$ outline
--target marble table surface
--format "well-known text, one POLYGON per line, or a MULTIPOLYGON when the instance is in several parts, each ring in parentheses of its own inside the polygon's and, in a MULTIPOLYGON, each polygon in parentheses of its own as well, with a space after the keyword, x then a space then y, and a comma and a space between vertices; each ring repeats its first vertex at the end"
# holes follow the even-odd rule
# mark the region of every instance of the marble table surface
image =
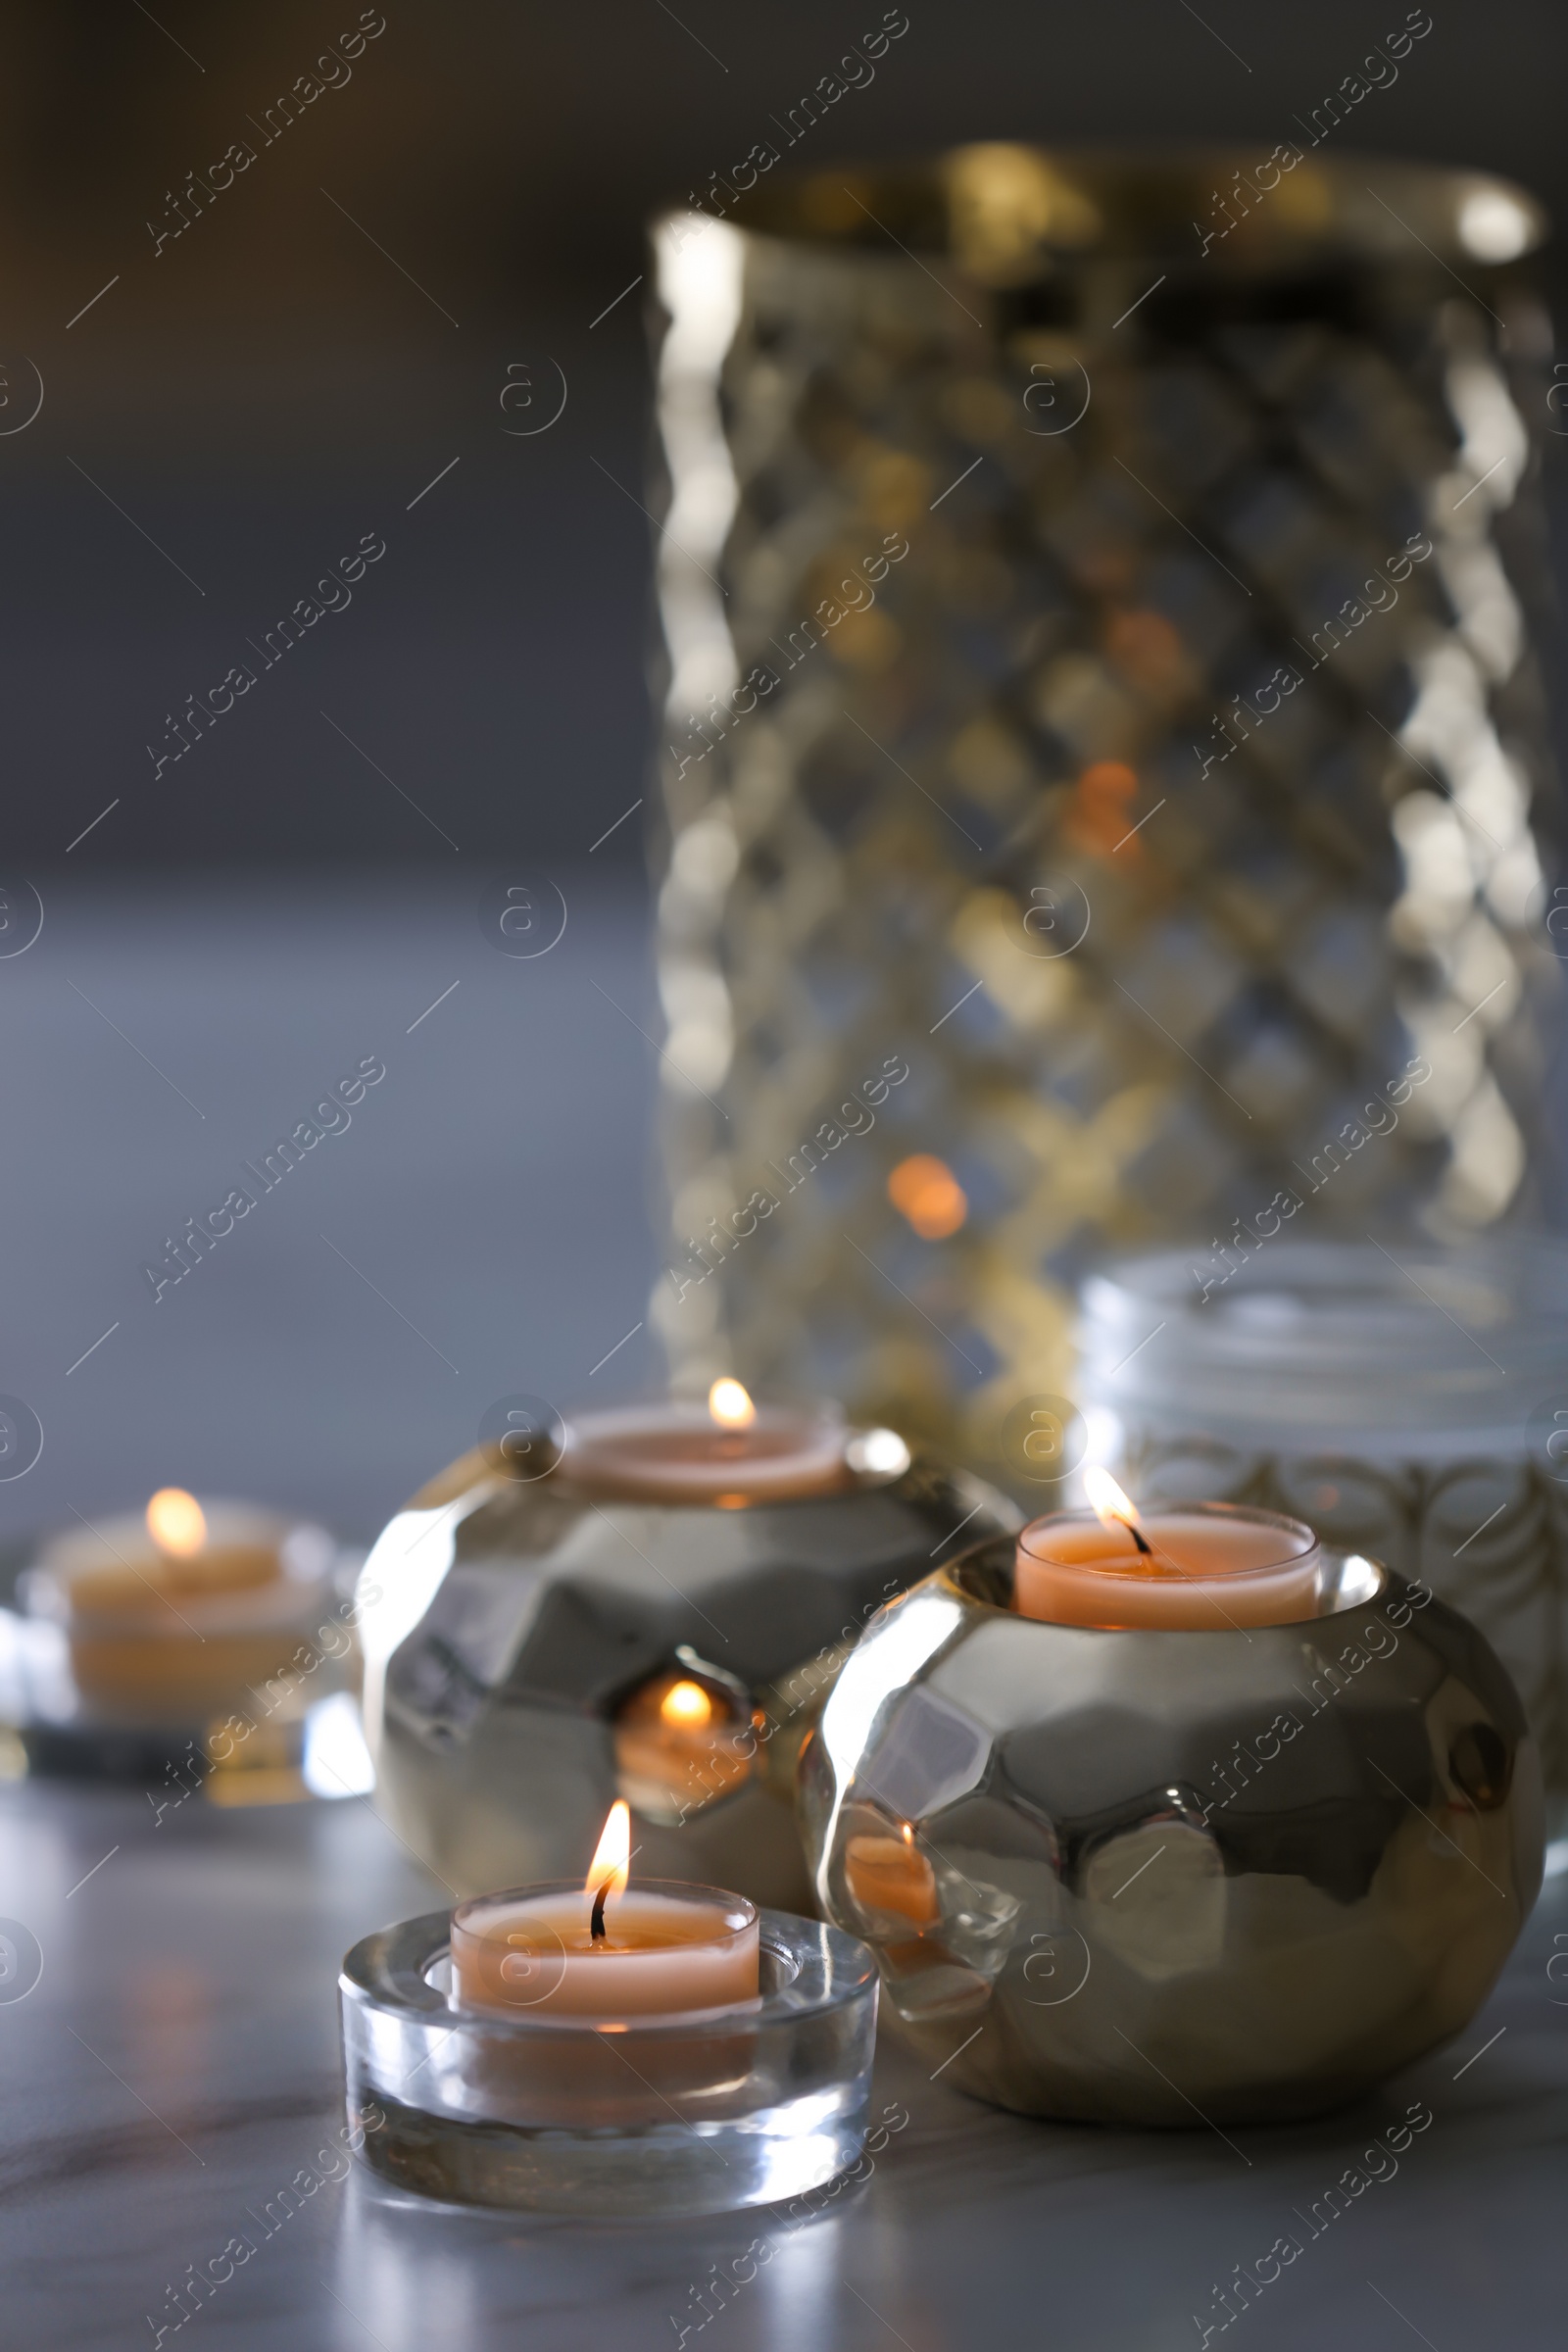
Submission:
POLYGON ((25 1999, 0 1999, 0 2167, 7 2341, 84 2352, 176 2343, 329 2352, 526 2345, 530 2352, 657 2352, 699 2342, 730 2352, 965 2352, 981 2345, 1149 2352, 1220 2340, 1216 2286, 1291 2231, 1303 2252, 1224 2333, 1262 2352, 1561 2347, 1568 2300, 1560 2199, 1568 2182, 1568 1877, 1551 1880, 1494 1999, 1459 2041, 1391 2081, 1360 2107, 1309 2127, 1145 2134, 1031 2123, 973 2104, 883 2039, 873 2104, 894 2126, 867 2178, 811 2215, 763 2213, 640 2228, 504 2218, 405 2200, 333 2155, 341 2120, 333 1986, 340 1953, 372 1926, 436 1905, 440 1892, 362 1800, 221 1811, 197 1798, 156 1820, 143 1792, 31 1781, 0 1788, 0 1912, 35 1936, 43 1972, 25 1999), (1412 2101, 1434 2117, 1392 2173, 1312 2237, 1299 2216, 1412 2101), (231 2239, 255 2249, 181 2325, 178 2282, 222 2259, 231 2239), (303 2173, 319 2184, 281 2220, 276 2193, 303 2173))

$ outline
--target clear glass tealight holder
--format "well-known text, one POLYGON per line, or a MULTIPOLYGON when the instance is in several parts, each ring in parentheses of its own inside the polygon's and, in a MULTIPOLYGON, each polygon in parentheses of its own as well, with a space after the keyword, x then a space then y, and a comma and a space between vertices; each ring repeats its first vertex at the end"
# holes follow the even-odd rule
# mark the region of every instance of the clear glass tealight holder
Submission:
POLYGON ((378 2119, 365 2134, 361 2160, 396 2187, 449 2202, 609 2218, 709 2214, 786 2199, 826 2183, 859 2158, 865 2133, 879 1980, 866 1945, 825 1924, 763 1908, 759 1915, 760 1997, 741 2004, 605 2022, 536 2007, 508 2012, 453 2005, 451 1914, 437 1911, 371 1935, 347 1953, 338 1984, 347 2100, 351 2114, 378 2119))

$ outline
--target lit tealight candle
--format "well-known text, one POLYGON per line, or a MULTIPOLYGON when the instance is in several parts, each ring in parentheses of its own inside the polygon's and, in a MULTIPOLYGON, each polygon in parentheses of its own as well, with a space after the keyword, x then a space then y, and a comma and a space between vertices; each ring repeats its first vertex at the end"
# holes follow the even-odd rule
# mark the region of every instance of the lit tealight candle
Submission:
POLYGON ((735 1692, 686 1673, 654 1676, 624 1702, 615 1719, 613 1734, 618 1785, 644 1817, 662 1821, 676 1819, 737 1787, 752 1774, 758 1741, 750 1713, 735 1692))
POLYGON ((1316 1615, 1321 1562, 1317 1539, 1303 1523, 1273 1513, 1218 1503, 1195 1503, 1142 1515, 1104 1471, 1091 1467, 1083 1478, 1094 1511, 1057 1513, 1035 1521, 1019 1537, 1015 1555, 1014 1605, 1018 1613, 1037 1620, 1102 1628, 1214 1630, 1298 1622, 1316 1615))
POLYGON ((59 1537, 39 1562, 67 1589, 75 1611, 167 1610, 167 1603, 183 1597, 204 1598, 267 1585, 281 1575, 280 1546, 288 1532, 288 1523, 258 1509, 232 1503, 201 1504, 191 1493, 169 1487, 154 1493, 139 1519, 128 1514, 59 1537))
POLYGON ((912 1826, 906 1824, 901 1837, 857 1834, 849 1838, 846 1850, 846 1881, 853 1897, 865 1909, 901 1915, 921 1929, 939 1920, 941 1909, 934 1872, 928 1858, 914 1846, 912 1826))
POLYGON ((294 1645, 332 1553, 325 1534, 240 1502, 202 1502, 182 1489, 165 1488, 154 1494, 141 1516, 120 1515, 58 1537, 45 1548, 24 1581, 27 1610, 65 1628, 77 1690, 95 1704, 158 1716, 214 1710, 251 1683, 276 1672, 294 1645))
POLYGON ((541 2013, 602 2021, 730 2008, 757 2000, 760 1990, 759 1914, 745 1898, 710 1888, 663 1884, 629 1890, 630 1816, 624 1801, 613 1805, 582 1889, 555 1885, 481 1897, 458 1906, 452 1914, 452 1998, 456 2007, 510 2014, 541 2013))
POLYGON ((583 1416, 566 1427, 559 1474, 569 1485, 610 1496, 665 1503, 730 1506, 829 1494, 853 1483, 845 1452, 848 1433, 836 1410, 758 1406, 738 1379, 714 1380, 706 1405, 682 1400, 629 1406, 583 1416))

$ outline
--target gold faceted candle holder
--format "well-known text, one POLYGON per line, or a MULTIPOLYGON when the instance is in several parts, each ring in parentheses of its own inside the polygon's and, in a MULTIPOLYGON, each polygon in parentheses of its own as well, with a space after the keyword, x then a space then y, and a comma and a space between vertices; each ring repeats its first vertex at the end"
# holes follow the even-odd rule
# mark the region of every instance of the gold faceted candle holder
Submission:
POLYGON ((389 1523, 365 1565, 360 1621, 366 1659, 365 1727, 376 1767, 376 1803, 402 1839, 461 1894, 578 1872, 614 1799, 630 1804, 640 1875, 724 1886, 773 1908, 810 1909, 810 1886, 793 1808, 797 1756, 848 1653, 881 1609, 928 1572, 931 1559, 962 1530, 999 1532, 1017 1522, 1012 1505, 969 1476, 915 1457, 895 1432, 832 1426, 843 1468, 833 1491, 785 1499, 746 1490, 748 1472, 706 1503, 659 1492, 660 1455, 634 1481, 607 1475, 596 1450, 623 1442, 618 1414, 578 1416, 561 1457, 544 1407, 524 1446, 510 1433, 457 1461, 389 1523))
POLYGON ((802 1761, 800 1812, 824 1914, 875 1949, 886 2020, 952 2082, 997 2105, 1056 2119, 1168 2126, 1300 2118, 1341 2105, 1461 2030, 1489 1993, 1541 1886, 1543 1862, 1541 1769, 1516 1691, 1479 1632, 1425 1591, 1357 1554, 1326 1553, 1315 1613, 1297 1623, 1203 1631, 1118 1630, 1032 1621, 1012 1610, 1013 1544, 991 1539, 926 1579, 870 1631, 845 1668, 802 1761))

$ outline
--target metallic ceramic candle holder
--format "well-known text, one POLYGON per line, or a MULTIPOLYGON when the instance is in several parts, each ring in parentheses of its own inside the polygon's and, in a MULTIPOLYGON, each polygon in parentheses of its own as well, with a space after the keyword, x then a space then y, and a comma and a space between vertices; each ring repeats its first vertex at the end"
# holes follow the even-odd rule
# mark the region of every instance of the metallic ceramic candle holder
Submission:
POLYGON ((1328 1553, 1315 1619, 1232 1632, 1102 1630, 1030 1621, 1011 1611, 1013 1545, 992 1539, 933 1575, 886 1614, 847 1664, 801 1766, 802 1816, 823 1911, 875 1948, 892 2021, 950 2081, 1002 2107, 1062 2119, 1163 2126, 1288 2119, 1334 2108, 1459 2031, 1486 1998, 1540 1887, 1543 1859, 1541 1768, 1517 1693, 1484 1639, 1461 1615, 1359 1554, 1328 1553))
POLYGON ((766 1909, 760 1919, 761 1998, 755 2004, 663 2018, 634 2018, 609 2034, 582 2019, 455 2010, 450 2001, 450 1915, 438 1912, 367 1936, 346 1955, 339 1984, 348 2113, 364 2133, 362 2159, 391 2184, 451 2202, 623 2218, 721 2212, 791 2197, 829 2181, 859 2157, 864 2138, 878 1991, 876 1969, 864 1945, 834 1928, 766 1909))
POLYGON ((495 1447, 466 1455, 391 1522, 369 1556, 361 1588, 366 1731, 377 1768, 377 1803, 400 1836, 461 1894, 579 1873, 614 1798, 632 1807, 639 1875, 726 1886, 758 1902, 811 1909, 810 1886, 793 1812, 796 1758, 845 1655, 878 1609, 927 1573, 932 1558, 963 1524, 990 1534, 1018 1524, 1013 1506, 974 1479, 912 1458, 893 1432, 846 1432, 843 1490, 809 1498, 719 1506, 630 1500, 575 1489, 559 1473, 521 1480, 495 1447), (674 1763, 652 1702, 678 1683, 704 1694, 722 1733, 674 1763))

